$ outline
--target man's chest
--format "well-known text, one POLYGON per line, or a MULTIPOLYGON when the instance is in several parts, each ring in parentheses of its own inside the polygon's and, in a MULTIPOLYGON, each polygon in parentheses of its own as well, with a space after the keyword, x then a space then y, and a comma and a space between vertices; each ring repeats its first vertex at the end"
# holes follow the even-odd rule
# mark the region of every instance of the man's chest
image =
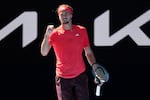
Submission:
POLYGON ((80 32, 74 31, 76 32, 65 32, 62 34, 58 34, 56 39, 56 43, 59 45, 68 45, 66 44, 75 45, 81 45, 83 40, 83 37, 82 37, 80 32))

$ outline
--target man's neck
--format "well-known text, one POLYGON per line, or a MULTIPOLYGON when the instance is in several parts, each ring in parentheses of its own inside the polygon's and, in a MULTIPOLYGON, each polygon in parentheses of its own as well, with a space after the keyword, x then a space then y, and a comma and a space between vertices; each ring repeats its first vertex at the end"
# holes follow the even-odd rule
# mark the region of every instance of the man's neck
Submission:
POLYGON ((66 23, 68 24, 63 24, 63 28, 66 30, 71 30, 72 28, 72 23, 66 23))

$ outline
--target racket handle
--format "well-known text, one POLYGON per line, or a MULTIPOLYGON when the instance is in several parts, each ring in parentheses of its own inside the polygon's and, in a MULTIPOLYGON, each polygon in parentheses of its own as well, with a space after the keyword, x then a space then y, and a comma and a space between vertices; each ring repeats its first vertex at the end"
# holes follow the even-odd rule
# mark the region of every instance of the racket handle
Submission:
POLYGON ((96 96, 100 96, 101 92, 100 94, 101 90, 101 86, 99 85, 97 85, 96 90, 96 96))

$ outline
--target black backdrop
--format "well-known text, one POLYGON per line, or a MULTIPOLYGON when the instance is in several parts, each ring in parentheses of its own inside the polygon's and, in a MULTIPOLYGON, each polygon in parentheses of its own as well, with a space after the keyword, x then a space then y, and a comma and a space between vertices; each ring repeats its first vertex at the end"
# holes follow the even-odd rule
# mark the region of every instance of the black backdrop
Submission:
MULTIPOLYGON (((149 97, 149 68, 150 64, 149 60, 150 54, 150 46, 137 46, 131 38, 127 37, 117 43, 113 46, 95 46, 93 41, 94 29, 94 19, 101 14, 107 10, 110 10, 110 16, 111 21, 110 29, 111 33, 115 32, 145 12, 145 11, 150 10, 150 4, 149 0, 112 0, 72 0, 33 0, 6 0, 0 2, 0 12, 1 10, 0 19, 0 27, 1 29, 22 13, 25 11, 36 11, 38 15, 38 35, 36 39, 31 43, 24 48, 21 46, 22 42, 22 26, 19 27, 6 37, 0 41, 0 64, 1 82, 0 88, 2 97, 5 99, 17 99, 21 100, 28 99, 52 100, 56 100, 56 95, 54 82, 55 68, 55 55, 52 49, 47 57, 42 57, 40 53, 40 46, 47 24, 55 24, 55 26, 59 25, 57 14, 55 12, 57 6, 62 3, 67 3, 71 5, 74 9, 74 16, 73 22, 76 24, 80 24, 86 26, 89 33, 90 42, 98 62, 105 66, 108 70, 110 74, 110 79, 108 83, 103 86, 102 93, 102 97, 95 97, 94 93, 95 89, 95 85, 93 83, 93 78, 91 74, 88 70, 89 80, 90 100, 96 100, 100 99, 104 100, 115 99, 115 100, 130 99, 140 98, 144 99, 149 97)), ((142 29, 149 38, 150 34, 150 22, 147 22, 142 28, 142 29)), ((90 69, 88 64, 85 59, 87 65, 87 69, 90 69)))

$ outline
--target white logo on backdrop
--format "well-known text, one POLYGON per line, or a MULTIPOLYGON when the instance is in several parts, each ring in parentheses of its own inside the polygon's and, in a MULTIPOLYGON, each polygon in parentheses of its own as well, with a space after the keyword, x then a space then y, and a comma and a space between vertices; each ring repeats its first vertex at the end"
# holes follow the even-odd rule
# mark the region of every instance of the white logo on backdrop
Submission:
POLYGON ((150 46, 150 40, 148 36, 146 36, 146 34, 139 28, 147 22, 150 21, 150 10, 147 11, 143 14, 125 26, 116 32, 112 35, 110 37, 110 29, 109 10, 105 12, 101 15, 96 18, 94 22, 94 45, 97 46, 112 46, 114 45, 121 40, 127 36, 128 36, 139 46, 150 46))
MULTIPOLYGON (((94 45, 97 46, 112 46, 114 45, 121 40, 128 36, 139 46, 150 46, 150 40, 148 36, 139 28, 150 20, 150 10, 147 11, 143 14, 125 26, 110 36, 110 29, 109 10, 108 10, 101 15, 94 19, 94 45)), ((38 25, 37 20, 38 22, 37 17, 38 17, 37 12, 33 11, 27 11, 25 12, 24 12, 12 21, 5 26, 5 27, 0 30, 0 41, 2 40, 10 34, 15 30, 22 25, 23 26, 22 39, 22 47, 25 47, 34 41, 37 37, 37 27, 38 25)))
POLYGON ((31 43, 33 41, 37 38, 37 13, 32 11, 30 12, 24 12, 8 24, 3 28, 0 30, 0 41, 10 34, 16 29, 22 25, 22 30, 23 28, 22 33, 23 33, 22 36, 22 47, 24 47, 31 43))

